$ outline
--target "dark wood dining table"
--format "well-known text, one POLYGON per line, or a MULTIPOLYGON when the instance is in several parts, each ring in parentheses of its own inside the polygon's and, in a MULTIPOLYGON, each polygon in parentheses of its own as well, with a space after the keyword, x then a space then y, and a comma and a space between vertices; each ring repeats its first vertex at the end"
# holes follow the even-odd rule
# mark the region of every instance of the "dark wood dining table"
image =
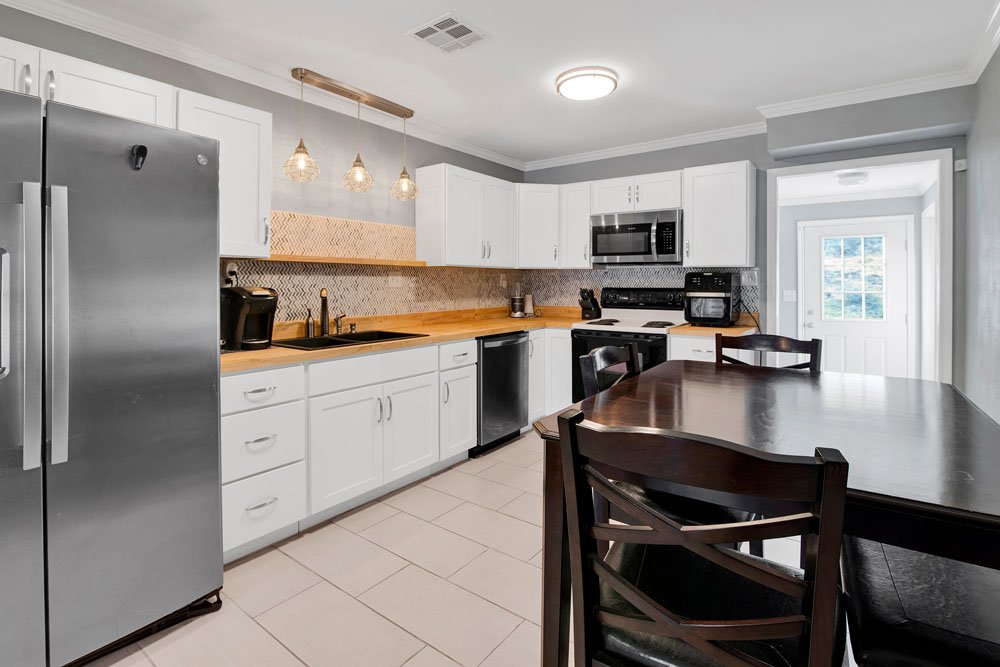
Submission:
MULTIPOLYGON (((845 533, 1000 570, 1000 426, 951 385, 917 380, 826 372, 813 375, 802 371, 688 361, 668 361, 576 405, 587 419, 610 426, 645 426, 714 437, 773 453, 811 456, 817 446, 839 449, 849 463, 845 533)), ((568 541, 557 413, 533 424, 545 442, 543 525, 543 666, 551 667, 567 665, 570 603, 568 541)))

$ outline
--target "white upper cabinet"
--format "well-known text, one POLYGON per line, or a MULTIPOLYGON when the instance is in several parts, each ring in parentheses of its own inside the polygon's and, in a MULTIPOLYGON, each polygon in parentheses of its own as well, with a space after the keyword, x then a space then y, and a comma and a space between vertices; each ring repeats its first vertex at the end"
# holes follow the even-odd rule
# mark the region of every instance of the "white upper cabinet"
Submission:
POLYGON ((684 265, 699 267, 734 267, 755 266, 756 169, 747 160, 685 169, 683 176, 684 225, 684 265))
POLYGON ((40 49, 14 41, 0 38, 0 89, 38 96, 39 87, 38 80, 39 75, 40 49))
POLYGON ((557 268, 559 264, 559 185, 525 184, 517 184, 518 204, 518 266, 522 268, 557 268))
MULTIPOLYGON (((416 200, 416 257, 433 266, 487 266, 486 219, 487 177, 479 173, 446 164, 438 164, 417 169, 416 180, 420 188, 420 195, 416 200)), ((502 216, 490 215, 491 233, 495 233, 493 248, 502 256, 506 235, 502 233, 502 216)), ((492 201, 504 199, 494 183, 490 193, 492 201)))
POLYGON ((682 171, 671 171, 637 176, 634 179, 634 211, 656 211, 679 208, 682 206, 682 171))
POLYGON ((560 268, 591 268, 590 243, 590 223, 591 207, 590 182, 559 185, 559 260, 558 264, 560 268))
POLYGON ((181 89, 178 94, 177 113, 177 125, 178 129, 218 140, 220 145, 219 184, 220 197, 219 203, 220 255, 230 257, 270 257, 270 235, 272 136, 272 117, 270 113, 181 89))
POLYGON ((608 214, 641 211, 653 211, 680 208, 682 204, 681 171, 670 171, 630 177, 608 179, 591 182, 591 214, 608 214))
POLYGON ((484 238, 486 249, 485 265, 496 267, 516 267, 517 236, 515 184, 485 175, 485 185, 484 238))
POLYGON ((175 127, 175 88, 167 84, 86 61, 47 51, 41 51, 39 83, 43 99, 60 102, 120 117, 168 127, 175 127))
POLYGON ((633 195, 634 177, 625 177, 594 181, 590 183, 591 195, 591 215, 625 212, 630 212, 634 210, 634 202, 633 195))

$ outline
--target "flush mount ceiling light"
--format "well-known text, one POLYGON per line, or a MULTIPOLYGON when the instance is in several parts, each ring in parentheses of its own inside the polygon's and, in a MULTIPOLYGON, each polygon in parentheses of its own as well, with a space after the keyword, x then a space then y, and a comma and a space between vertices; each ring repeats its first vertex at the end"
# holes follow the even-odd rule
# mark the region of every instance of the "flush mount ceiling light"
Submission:
POLYGON ((311 157, 304 143, 303 135, 304 111, 304 82, 303 77, 299 77, 300 85, 300 140, 292 155, 284 164, 283 171, 291 180, 299 182, 308 182, 316 179, 320 172, 320 168, 316 160, 311 157))
POLYGON ((561 95, 569 99, 583 101, 597 99, 609 95, 618 87, 618 76, 616 72, 608 68, 596 66, 590 66, 571 69, 559 75, 556 80, 556 91, 561 95))
POLYGON ((869 174, 864 171, 847 171, 845 172, 840 172, 837 176, 839 184, 846 187, 854 187, 862 185, 868 182, 869 178, 869 174))

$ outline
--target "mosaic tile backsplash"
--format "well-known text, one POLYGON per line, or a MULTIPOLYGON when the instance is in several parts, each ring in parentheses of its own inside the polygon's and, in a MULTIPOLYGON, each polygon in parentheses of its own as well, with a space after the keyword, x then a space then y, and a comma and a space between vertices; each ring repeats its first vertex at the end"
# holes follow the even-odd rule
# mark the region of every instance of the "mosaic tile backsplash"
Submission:
MULTIPOLYGON (((224 260, 220 272, 228 262, 236 263, 240 284, 275 288, 279 294, 277 317, 279 321, 303 320, 311 307, 315 317, 319 311, 319 291, 324 287, 329 290, 331 310, 345 312, 351 317, 507 306, 514 284, 521 282, 525 293, 530 293, 538 305, 576 306, 580 286, 599 290, 605 287, 682 287, 687 268, 638 266, 591 270, 537 270, 375 266, 342 264, 314 264, 299 262, 267 262, 252 260, 224 260)), ((272 211, 273 254, 393 259, 413 259, 415 255, 415 228, 279 211, 272 211)), ((746 310, 759 311, 758 287, 742 287, 741 297, 746 310)))

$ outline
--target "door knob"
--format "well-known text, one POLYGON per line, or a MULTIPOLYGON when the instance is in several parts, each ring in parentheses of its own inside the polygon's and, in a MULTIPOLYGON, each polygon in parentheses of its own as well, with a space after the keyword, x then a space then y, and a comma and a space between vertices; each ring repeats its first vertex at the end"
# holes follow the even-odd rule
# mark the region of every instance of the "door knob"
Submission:
POLYGON ((811 322, 808 322, 804 325, 808 328, 813 328, 815 327, 815 323, 811 322))

